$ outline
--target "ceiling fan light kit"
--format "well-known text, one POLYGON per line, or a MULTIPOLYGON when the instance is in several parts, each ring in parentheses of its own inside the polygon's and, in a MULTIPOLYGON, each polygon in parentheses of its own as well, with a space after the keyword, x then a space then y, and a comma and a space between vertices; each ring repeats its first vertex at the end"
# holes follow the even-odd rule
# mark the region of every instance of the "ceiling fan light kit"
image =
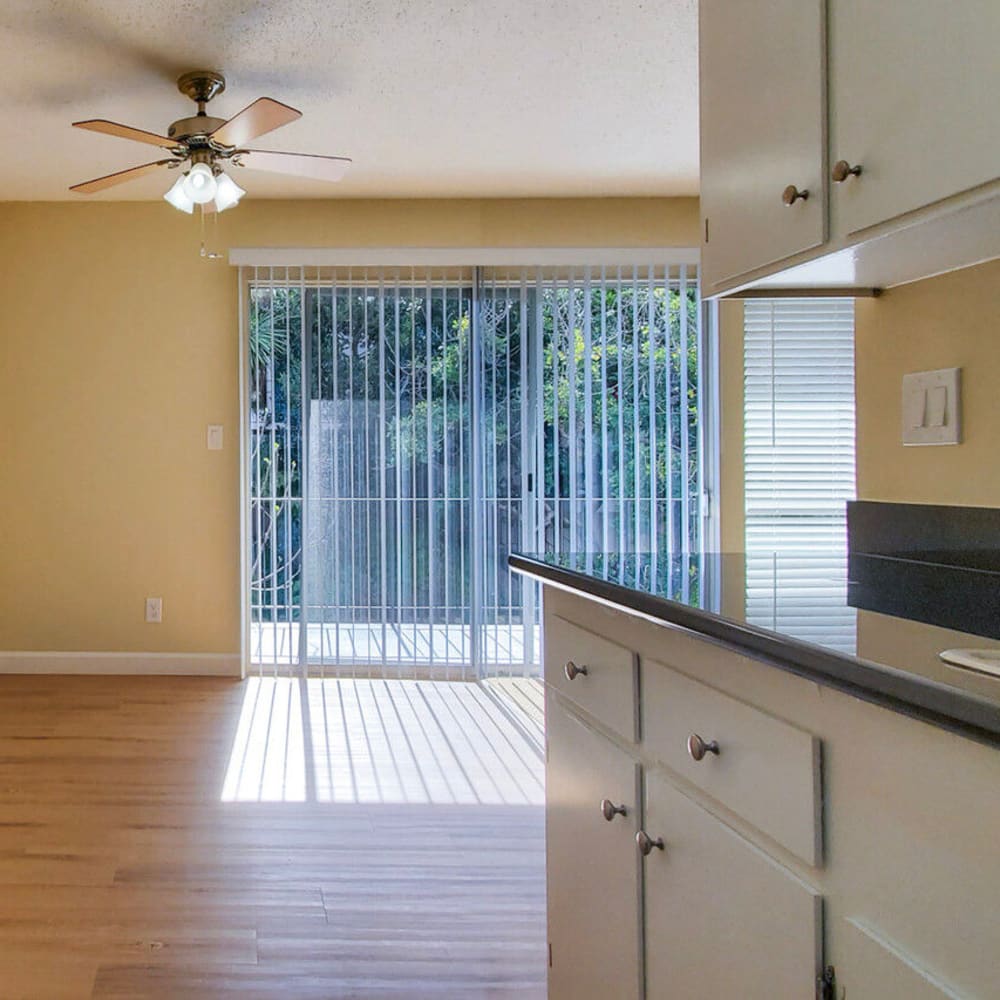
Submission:
POLYGON ((173 185, 163 196, 166 201, 174 207, 188 214, 192 214, 194 209, 194 204, 193 200, 189 198, 185 190, 185 186, 186 176, 182 174, 177 179, 173 185))
POLYGON ((162 167, 176 168, 191 164, 162 197, 174 207, 190 215, 197 203, 206 211, 224 211, 235 206, 247 192, 223 170, 223 165, 274 172, 334 182, 341 179, 351 162, 349 158, 247 149, 245 144, 301 117, 301 112, 271 98, 261 97, 228 120, 207 115, 205 108, 207 103, 225 90, 225 78, 216 71, 197 70, 182 75, 177 82, 178 90, 197 104, 198 114, 172 122, 165 136, 102 119, 73 122, 74 127, 157 146, 168 151, 172 158, 158 160, 72 186, 70 190, 83 194, 92 194, 137 178, 162 167))
POLYGON ((221 170, 216 177, 217 187, 214 200, 217 212, 221 212, 236 205, 246 193, 230 176, 221 170))
POLYGON ((185 193, 190 200, 197 204, 205 204, 213 200, 216 194, 217 186, 211 167, 201 161, 194 164, 185 176, 184 185, 185 193))

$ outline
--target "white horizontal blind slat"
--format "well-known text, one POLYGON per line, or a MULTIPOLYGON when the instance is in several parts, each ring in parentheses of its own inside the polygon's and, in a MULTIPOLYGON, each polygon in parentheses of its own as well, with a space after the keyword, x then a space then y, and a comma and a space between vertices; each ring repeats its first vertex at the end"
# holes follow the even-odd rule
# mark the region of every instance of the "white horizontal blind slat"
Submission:
POLYGON ((852 653, 855 646, 855 612, 846 606, 846 501, 855 497, 854 306, 849 298, 750 300, 744 306, 744 433, 746 544, 746 615, 750 622, 852 653))

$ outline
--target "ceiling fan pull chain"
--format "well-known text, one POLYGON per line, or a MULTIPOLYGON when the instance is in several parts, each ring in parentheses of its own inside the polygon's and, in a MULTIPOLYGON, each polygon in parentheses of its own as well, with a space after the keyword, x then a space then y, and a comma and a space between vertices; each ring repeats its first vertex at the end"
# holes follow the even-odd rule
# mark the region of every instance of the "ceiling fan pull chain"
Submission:
MULTIPOLYGON (((218 223, 219 213, 218 211, 213 214, 213 244, 217 247, 221 246, 220 245, 218 234, 218 223)), ((220 260, 223 256, 221 250, 217 250, 217 251, 209 253, 209 259, 214 260, 220 260)))
POLYGON ((203 205, 199 213, 200 219, 200 256, 204 259, 208 259, 208 252, 206 247, 205 234, 205 210, 203 205))
MULTIPOLYGON (((209 250, 206 244, 205 219, 206 211, 204 206, 201 206, 200 219, 200 231, 201 235, 200 250, 200 257, 209 261, 215 261, 221 259, 223 255, 221 252, 209 250)), ((217 243, 218 225, 218 212, 213 213, 213 230, 214 242, 217 243)))

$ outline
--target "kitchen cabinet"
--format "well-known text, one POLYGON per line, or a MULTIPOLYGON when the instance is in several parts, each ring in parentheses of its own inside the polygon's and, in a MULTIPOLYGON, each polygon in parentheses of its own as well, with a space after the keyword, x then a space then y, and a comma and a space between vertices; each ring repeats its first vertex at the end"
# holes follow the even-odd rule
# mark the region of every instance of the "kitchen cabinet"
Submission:
POLYGON ((701 102, 701 192, 705 247, 703 266, 711 282, 725 280, 822 244, 826 236, 824 118, 824 0, 743 0, 736 4, 721 0, 701 2, 700 98, 701 102))
POLYGON ((829 0, 830 78, 830 171, 841 160, 862 172, 833 183, 831 199, 833 233, 844 237, 994 180, 1000 172, 1000 131, 997 110, 1000 81, 997 48, 1000 26, 997 0, 963 0, 962 4, 916 3, 909 0, 829 0))
POLYGON ((678 767, 676 748, 683 752, 682 768, 699 751, 687 743, 692 722, 719 737, 722 748, 718 760, 701 757, 699 774, 722 809, 741 812, 813 859, 817 817, 819 749, 811 735, 650 661, 634 672, 635 652, 559 615, 546 615, 545 639, 547 742, 546 817, 550 1000, 605 1000, 609 997, 678 1000, 727 995, 767 998, 811 996, 821 964, 821 897, 795 874, 677 789, 660 766, 678 767), (790 817, 766 818, 748 805, 759 799, 765 808, 788 804, 790 817), (633 741, 633 696, 643 720, 641 741, 633 741), (763 898, 779 910, 761 918, 763 898), (596 695, 602 688, 609 696, 608 712, 596 695))
POLYGON ((841 936, 843 944, 844 968, 853 974, 854 986, 850 1000, 883 1000, 887 997, 902 997, 906 1000, 956 1000, 956 994, 926 971, 919 968, 896 947, 863 923, 849 919, 843 924, 841 936))
POLYGON ((637 738, 638 716, 637 706, 638 666, 635 653, 623 645, 611 642, 555 615, 547 624, 550 649, 563 651, 545 662, 545 683, 614 734, 629 742, 637 738))
POLYGON ((810 865, 819 866, 822 858, 821 746, 815 735, 652 660, 645 660, 642 671, 642 714, 648 754, 697 787, 810 865))
POLYGON ((587 1000, 606 1000, 610 997, 637 1000, 641 993, 638 865, 635 840, 638 816, 637 765, 629 754, 595 732, 555 701, 547 700, 548 753, 546 826, 548 915, 550 959, 550 996, 587 1000))
POLYGON ((649 850, 644 866, 646 1000, 701 1000, 706 997, 739 997, 743 1000, 814 1000, 822 967, 821 896, 681 793, 673 784, 654 771, 646 771, 643 840, 649 850))
POLYGON ((812 0, 808 2, 700 0, 700 74, 702 249, 702 286, 706 296, 790 288, 858 289, 890 286, 984 261, 1000 254, 1000 63, 996 56, 996 38, 1000 36, 1000 5, 990 0, 970 0, 954 5, 885 0, 812 0))
POLYGON ((828 995, 885 1000, 996 996, 1000 959, 994 940, 1000 879, 994 836, 1000 824, 1000 755, 996 748, 787 671, 757 654, 697 633, 691 623, 653 622, 649 610, 614 610, 580 593, 545 587, 545 677, 565 677, 565 666, 605 665, 636 700, 640 723, 634 740, 624 699, 606 714, 598 699, 561 684, 547 683, 547 861, 550 1000, 606 999, 677 1000, 719 996, 809 998, 828 995), (824 995, 817 981, 833 975, 836 991, 824 995))

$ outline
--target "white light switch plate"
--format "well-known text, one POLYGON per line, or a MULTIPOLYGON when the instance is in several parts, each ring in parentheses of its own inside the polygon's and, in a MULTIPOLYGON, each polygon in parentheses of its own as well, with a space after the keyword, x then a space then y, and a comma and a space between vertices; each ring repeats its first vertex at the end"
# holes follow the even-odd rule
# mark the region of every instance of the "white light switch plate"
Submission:
POLYGON ((960 368, 950 368, 904 375, 902 382, 902 441, 904 445, 936 445, 959 444, 961 440, 961 423, 960 368))
POLYGON ((223 446, 223 425, 208 425, 207 430, 207 446, 208 450, 222 450, 223 446))

